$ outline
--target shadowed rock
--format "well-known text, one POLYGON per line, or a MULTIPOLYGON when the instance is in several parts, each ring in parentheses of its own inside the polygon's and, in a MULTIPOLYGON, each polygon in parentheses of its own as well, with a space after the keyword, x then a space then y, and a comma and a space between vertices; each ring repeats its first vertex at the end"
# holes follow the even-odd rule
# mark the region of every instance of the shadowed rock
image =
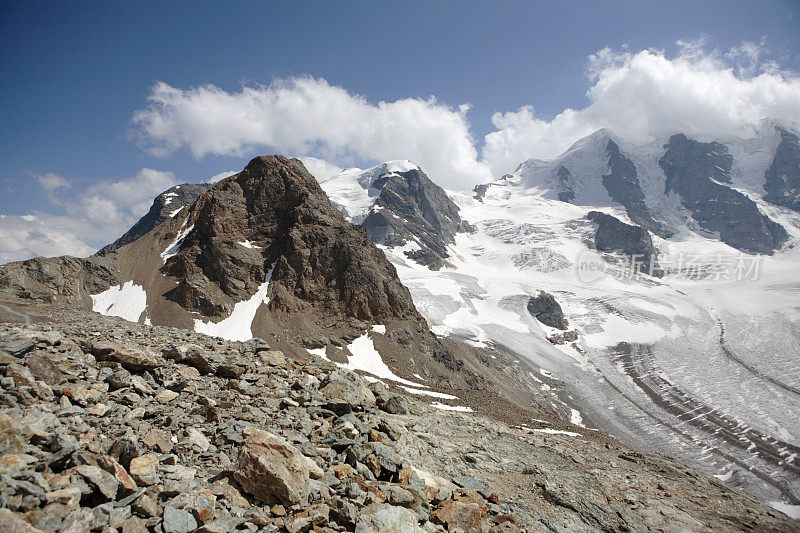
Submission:
POLYGON ((743 194, 725 185, 731 183, 730 172, 733 160, 725 146, 717 142, 703 143, 688 138, 682 134, 671 136, 665 152, 659 163, 666 176, 666 192, 674 191, 680 195, 683 205, 691 212, 692 216, 704 229, 719 233, 720 240, 735 248, 748 253, 771 254, 789 238, 782 226, 761 213, 755 203, 743 194))

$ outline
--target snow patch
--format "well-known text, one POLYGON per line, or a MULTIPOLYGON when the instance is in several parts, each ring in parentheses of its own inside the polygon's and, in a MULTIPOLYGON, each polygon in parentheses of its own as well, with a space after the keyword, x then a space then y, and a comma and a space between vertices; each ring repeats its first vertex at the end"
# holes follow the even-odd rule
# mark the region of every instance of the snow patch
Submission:
POLYGON ((183 241, 194 228, 194 224, 186 228, 187 219, 181 227, 175 239, 161 254, 164 265, 170 257, 176 256, 183 241))
POLYGON ((386 326, 384 325, 373 325, 372 327, 372 331, 381 334, 386 334, 386 326))
POLYGON ((136 284, 131 280, 126 282, 121 286, 119 285, 113 286, 105 291, 91 296, 92 300, 92 310, 103 315, 119 317, 132 322, 137 322, 147 306, 147 297, 146 292, 143 287, 136 284))
POLYGON ((259 249, 263 248, 252 243, 251 244, 249 240, 244 240, 246 241, 242 241, 238 242, 238 244, 246 248, 251 249, 259 249))
POLYGON ((236 303, 230 316, 217 323, 204 321, 200 319, 194 319, 194 328, 195 332, 220 338, 230 341, 246 341, 253 338, 252 329, 252 323, 260 306, 268 304, 270 300, 267 295, 274 264, 267 273, 265 282, 260 285, 256 293, 249 299, 236 303))
POLYGON ((467 406, 452 406, 438 402, 434 402, 429 405, 435 408, 442 410, 449 411, 461 412, 470 413, 474 412, 474 410, 467 406))
POLYGON ((789 504, 779 501, 773 501, 768 503, 771 507, 785 514, 791 518, 796 519, 800 519, 800 505, 793 505, 789 504))

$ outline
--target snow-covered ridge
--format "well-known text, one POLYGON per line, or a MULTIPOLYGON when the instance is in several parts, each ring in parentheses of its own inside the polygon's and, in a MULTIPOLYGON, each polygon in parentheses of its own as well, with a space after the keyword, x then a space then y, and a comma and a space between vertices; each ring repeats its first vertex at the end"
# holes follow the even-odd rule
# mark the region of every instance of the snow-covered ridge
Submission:
POLYGON ((407 160, 399 160, 385 162, 365 170, 356 167, 350 168, 322 182, 321 185, 333 204, 343 212, 348 220, 356 224, 361 223, 373 207, 376 198, 380 191, 373 187, 375 181, 385 176, 420 169, 417 165, 407 160))

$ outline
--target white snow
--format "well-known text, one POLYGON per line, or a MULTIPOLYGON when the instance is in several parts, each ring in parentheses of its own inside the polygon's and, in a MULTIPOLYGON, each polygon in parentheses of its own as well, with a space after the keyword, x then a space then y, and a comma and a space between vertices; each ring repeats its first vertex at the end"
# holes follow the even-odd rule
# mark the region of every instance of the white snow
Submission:
POLYGON ((573 424, 581 427, 585 427, 583 423, 582 417, 580 412, 576 409, 572 408, 571 411, 570 422, 573 424))
POLYGON ((175 256, 180 251, 180 247, 183 241, 194 228, 194 224, 185 228, 188 218, 183 224, 180 229, 174 240, 161 254, 164 265, 170 257, 175 256))
POLYGON ((381 379, 385 379, 393 381, 413 387, 424 387, 426 386, 414 382, 403 379, 393 373, 383 361, 379 352, 375 349, 373 341, 369 338, 368 333, 364 333, 347 346, 352 355, 348 359, 347 363, 336 363, 340 366, 352 370, 359 370, 381 379))
POLYGON ((244 241, 240 241, 237 243, 246 248, 253 249, 261 249, 262 247, 256 245, 251 243, 250 243, 249 239, 244 241))
POLYGON ((386 326, 384 325, 373 325, 372 327, 372 331, 381 334, 385 334, 386 332, 386 326))
POLYGON ((221 338, 230 341, 246 341, 253 338, 251 327, 256 314, 260 306, 268 304, 270 300, 267 295, 274 264, 267 273, 265 282, 260 285, 256 293, 249 299, 236 303, 232 312, 227 318, 215 323, 211 321, 207 322, 200 319, 194 319, 194 330, 199 333, 221 338))
POLYGON ((783 513, 791 518, 796 519, 800 519, 800 505, 793 505, 789 504, 779 501, 773 501, 768 503, 771 507, 783 513))
POLYGON ((434 391, 426 390, 422 390, 414 388, 400 385, 400 387, 408 392, 412 394, 421 395, 425 395, 442 399, 453 400, 458 399, 458 397, 453 395, 448 394, 434 391))
POLYGON ((111 287, 105 291, 91 296, 92 300, 92 310, 103 315, 119 317, 132 322, 137 322, 147 306, 147 297, 146 292, 142 286, 135 284, 132 280, 125 282, 122 286, 116 285, 111 287))
POLYGON ((182 206, 177 209, 176 209, 169 213, 169 218, 173 218, 184 209, 184 206, 182 206))
POLYGON ((438 402, 434 402, 429 405, 435 408, 442 410, 469 413, 474 412, 474 410, 467 406, 452 406, 438 402))
POLYGON ((373 208, 375 200, 380 191, 372 186, 377 179, 395 173, 400 173, 420 168, 408 160, 399 160, 386 162, 371 168, 364 170, 355 167, 347 169, 335 176, 323 181, 321 185, 335 207, 341 210, 347 219, 352 222, 358 224, 362 222, 373 208))

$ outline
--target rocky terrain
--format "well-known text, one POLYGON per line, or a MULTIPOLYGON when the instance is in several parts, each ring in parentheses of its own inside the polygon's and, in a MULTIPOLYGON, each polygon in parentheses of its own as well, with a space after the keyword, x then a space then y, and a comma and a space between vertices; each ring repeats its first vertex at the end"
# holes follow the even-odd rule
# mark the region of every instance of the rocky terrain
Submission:
POLYGON ((594 243, 597 250, 608 252, 620 252, 630 260, 635 262, 634 266, 640 271, 660 278, 663 274, 656 260, 658 253, 647 230, 639 226, 626 224, 610 215, 595 210, 587 214, 587 218, 596 224, 594 243))
POLYGON ((329 531, 387 532, 424 531, 683 531, 796 530, 796 524, 752 497, 662 456, 635 453, 609 439, 583 428, 558 429, 535 417, 514 426, 477 414, 439 410, 317 358, 294 358, 271 348, 265 341, 228 342, 173 328, 139 325, 94 314, 4 300, 0 314, 0 464, 0 531, 128 532, 329 531))

